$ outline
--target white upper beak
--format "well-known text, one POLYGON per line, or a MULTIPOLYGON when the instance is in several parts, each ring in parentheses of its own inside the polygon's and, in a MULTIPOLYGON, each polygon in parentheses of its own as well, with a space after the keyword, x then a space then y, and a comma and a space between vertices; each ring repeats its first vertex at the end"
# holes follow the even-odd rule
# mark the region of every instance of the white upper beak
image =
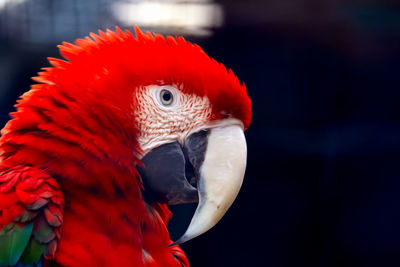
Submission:
POLYGON ((210 229, 217 224, 232 204, 238 194, 242 184, 246 166, 247 148, 242 125, 226 125, 224 126, 218 126, 210 130, 204 161, 200 169, 200 177, 198 184, 199 203, 194 215, 188 228, 185 233, 175 244, 179 244, 185 242, 202 234, 210 229))

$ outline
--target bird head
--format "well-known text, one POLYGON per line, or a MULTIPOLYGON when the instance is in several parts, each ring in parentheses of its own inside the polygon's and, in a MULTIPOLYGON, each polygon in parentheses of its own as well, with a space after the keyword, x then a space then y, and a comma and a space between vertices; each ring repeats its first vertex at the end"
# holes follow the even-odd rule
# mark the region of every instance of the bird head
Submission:
MULTIPOLYGON (((143 33, 136 27, 136 38, 128 31, 116 30, 91 34, 91 38, 77 40, 75 44, 63 43, 59 48, 65 60, 50 58, 51 66, 34 79, 42 84, 34 86, 19 103, 19 109, 30 108, 32 103, 47 107, 41 115, 51 117, 53 124, 64 126, 51 128, 43 123, 41 127, 55 135, 59 134, 62 138, 79 144, 83 150, 98 160, 81 163, 89 169, 89 164, 103 168, 108 164, 98 164, 106 159, 119 169, 129 170, 134 176, 115 177, 117 175, 106 175, 107 170, 93 178, 81 179, 75 183, 106 188, 123 188, 128 185, 137 185, 140 198, 149 203, 175 204, 193 202, 199 203, 188 229, 176 243, 182 243, 207 231, 219 221, 231 205, 239 192, 245 172, 247 151, 244 131, 249 126, 251 118, 251 104, 244 84, 239 81, 232 71, 208 56, 201 48, 179 37, 164 37, 157 34, 143 33), (58 113, 48 112, 52 109, 58 113)), ((74 177, 73 169, 69 168, 63 175, 74 177)), ((76 158, 81 158, 75 150, 63 152, 67 154, 76 153, 76 158)), ((60 145, 58 153, 65 148, 60 145)), ((19 127, 11 123, 8 127, 19 127)))

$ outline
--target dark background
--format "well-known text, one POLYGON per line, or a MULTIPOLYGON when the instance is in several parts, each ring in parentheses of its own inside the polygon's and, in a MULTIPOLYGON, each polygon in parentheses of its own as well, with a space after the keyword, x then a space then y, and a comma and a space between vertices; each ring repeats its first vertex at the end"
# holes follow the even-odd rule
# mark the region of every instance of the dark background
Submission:
MULTIPOLYGON (((234 70, 238 77, 246 83, 253 107, 253 123, 246 133, 248 144, 248 166, 245 181, 236 202, 217 226, 205 234, 183 245, 193 267, 210 266, 400 266, 400 50, 400 2, 387 0, 353 1, 314 0, 218 1, 225 10, 224 26, 213 28, 211 36, 187 35, 187 39, 198 42, 207 53, 234 70)), ((55 45, 63 40, 71 41, 99 28, 112 27, 119 23, 111 18, 107 8, 112 1, 106 0, 67 1, 63 0, 29 0, 0 10, 0 121, 3 126, 17 97, 29 88, 32 77, 44 66, 48 66, 46 56, 59 56, 55 45)), ((180 207, 170 229, 174 238, 185 230, 185 215, 191 207, 180 207)))

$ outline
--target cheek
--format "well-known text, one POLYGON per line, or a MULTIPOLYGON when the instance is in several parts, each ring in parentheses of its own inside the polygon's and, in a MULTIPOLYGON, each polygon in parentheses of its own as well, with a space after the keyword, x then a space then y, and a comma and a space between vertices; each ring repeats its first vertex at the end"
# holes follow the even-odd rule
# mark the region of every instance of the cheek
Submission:
POLYGON ((179 97, 178 105, 173 109, 163 109, 158 106, 149 94, 143 93, 138 96, 142 97, 136 101, 137 105, 135 115, 135 120, 139 134, 138 140, 143 149, 144 147, 148 148, 161 142, 169 142, 181 139, 190 131, 207 123, 212 117, 212 109, 207 98, 198 96, 181 94, 179 97))

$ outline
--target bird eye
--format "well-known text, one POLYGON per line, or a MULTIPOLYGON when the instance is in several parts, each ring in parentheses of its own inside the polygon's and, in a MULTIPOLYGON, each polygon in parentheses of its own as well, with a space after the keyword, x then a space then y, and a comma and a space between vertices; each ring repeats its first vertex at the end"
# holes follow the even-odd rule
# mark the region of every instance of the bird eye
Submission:
POLYGON ((173 96, 172 92, 168 91, 170 90, 162 89, 164 90, 161 90, 160 94, 160 98, 163 105, 168 106, 172 104, 173 100, 173 96))

